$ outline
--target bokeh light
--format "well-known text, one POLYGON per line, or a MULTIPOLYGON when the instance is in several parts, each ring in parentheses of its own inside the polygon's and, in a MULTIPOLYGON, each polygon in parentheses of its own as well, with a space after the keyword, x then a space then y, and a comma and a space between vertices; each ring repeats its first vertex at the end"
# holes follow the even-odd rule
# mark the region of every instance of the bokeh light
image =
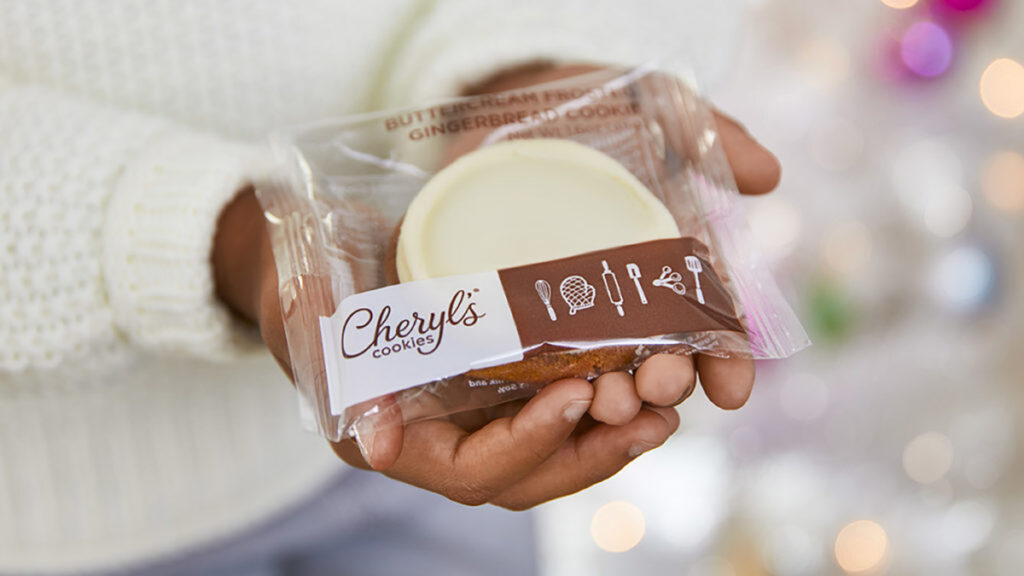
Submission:
POLYGON ((889 549, 888 537, 882 526, 875 522, 868 520, 859 520, 846 525, 839 533, 836 539, 834 550, 837 563, 847 574, 860 575, 873 573, 881 568, 887 560, 889 549))
POLYGON ((864 150, 864 135, 859 126, 853 122, 840 117, 833 117, 814 126, 811 131, 808 144, 810 154, 817 164, 829 170, 840 172, 854 167, 861 158, 864 150))
POLYGON ((970 197, 963 189, 965 169, 962 161, 950 142, 942 137, 917 141, 902 150, 894 158, 892 175, 894 188, 912 220, 926 230, 940 237, 952 237, 962 230, 968 223, 973 211, 973 203, 970 197))
POLYGON ((982 176, 982 185, 985 197, 992 206, 1001 211, 1009 213, 1015 213, 1024 211, 1024 155, 1015 151, 1005 150, 995 154, 987 161, 982 176))
POLYGON ((635 547, 643 538, 645 531, 645 518, 641 511, 631 503, 623 501, 616 501, 605 504, 595 512, 591 522, 591 535, 596 545, 603 550, 618 553, 627 551, 635 547))
POLYGON ((931 202, 924 207, 923 216, 925 227, 938 237, 951 238, 965 229, 969 222, 973 212, 973 202, 969 194, 964 190, 958 187, 949 186, 944 188, 936 189, 932 195, 931 202))
POLYGON ((804 454, 790 453, 769 460, 751 477, 752 483, 743 497, 751 518, 757 518, 762 526, 777 526, 783 523, 793 523, 801 525, 817 525, 827 520, 834 510, 825 499, 818 499, 830 491, 829 480, 825 471, 804 454), (819 502, 820 506, 809 507, 805 504, 810 501, 819 502))
POLYGON ((825 36, 820 36, 811 39, 802 44, 797 55, 798 62, 802 71, 816 86, 826 89, 836 88, 844 84, 850 75, 850 54, 848 49, 836 39, 825 36))
POLYGON ((1009 58, 1000 58, 991 63, 982 74, 980 85, 980 92, 982 100, 987 109, 998 117, 1009 119, 1015 118, 1024 114, 1024 67, 1018 62, 1009 58))
POLYGON ((784 382, 779 391, 781 408, 786 415, 797 421, 811 421, 823 415, 828 406, 829 395, 827 386, 820 378, 808 373, 797 373, 784 382))
POLYGON ((825 558, 824 551, 828 549, 820 539, 803 529, 789 525, 774 527, 765 539, 762 554, 771 574, 790 575, 800 575, 821 574, 825 558))
POLYGON ((953 58, 953 46, 951 38, 944 28, 933 22, 924 21, 913 24, 903 35, 901 43, 901 58, 906 68, 918 76, 927 77, 935 77, 943 74, 948 70, 953 58))
POLYGON ((751 200, 748 215, 749 222, 753 236, 769 258, 777 260, 789 255, 795 247, 801 234, 802 225, 801 214, 797 207, 776 195, 751 200))
POLYGON ((891 8, 898 9, 906 9, 910 8, 914 6, 918 3, 918 0, 881 0, 885 5, 891 8))
POLYGON ((904 449, 903 458, 903 467, 908 476, 913 480, 922 484, 931 484, 944 478, 952 466, 954 455, 953 445, 948 437, 941 433, 932 431, 921 434, 910 441, 904 449))
POLYGON ((979 248, 964 246, 955 249, 941 256, 933 265, 927 277, 928 287, 932 296, 940 305, 958 312, 965 312, 977 309, 992 296, 995 286, 995 265, 989 255, 979 248))
POLYGON ((931 541, 935 543, 937 551, 940 555, 953 560, 963 557, 976 551, 988 541, 998 520, 999 514, 997 507, 987 498, 959 500, 946 510, 939 521, 927 531, 931 541))
POLYGON ((822 244, 822 260, 826 270, 842 277, 848 276, 863 270, 870 261, 872 252, 872 242, 870 230, 861 222, 857 221, 846 221, 831 227, 824 237, 822 244))
POLYGON ((646 512, 645 517, 647 530, 651 535, 658 534, 661 544, 667 544, 676 550, 697 551, 715 537, 729 506, 731 476, 728 449, 720 439, 694 433, 673 440, 670 451, 659 452, 634 464, 626 477, 634 488, 635 494, 631 499, 634 504, 646 512), (654 474, 686 479, 682 484, 654 490, 649 481, 654 474))
POLYGON ((985 491, 991 489, 1000 479, 1012 461, 1015 441, 1015 419, 1010 409, 1003 404, 994 404, 977 410, 960 410, 949 424, 949 438, 956 448, 957 458, 957 469, 970 486, 978 490, 985 491))

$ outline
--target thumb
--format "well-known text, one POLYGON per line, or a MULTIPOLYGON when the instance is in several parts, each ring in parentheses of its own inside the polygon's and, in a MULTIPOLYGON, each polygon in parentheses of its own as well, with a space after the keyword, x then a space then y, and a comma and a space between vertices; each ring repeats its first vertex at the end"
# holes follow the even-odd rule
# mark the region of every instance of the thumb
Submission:
POLYGON ((768 193, 777 187, 781 178, 781 166, 775 155, 756 141, 737 120, 716 110, 714 114, 722 144, 740 192, 744 194, 755 195, 768 193))
POLYGON ((394 395, 389 394, 348 409, 355 415, 351 428, 355 442, 364 461, 374 470, 383 471, 390 467, 398 458, 401 453, 404 439, 403 415, 394 395))

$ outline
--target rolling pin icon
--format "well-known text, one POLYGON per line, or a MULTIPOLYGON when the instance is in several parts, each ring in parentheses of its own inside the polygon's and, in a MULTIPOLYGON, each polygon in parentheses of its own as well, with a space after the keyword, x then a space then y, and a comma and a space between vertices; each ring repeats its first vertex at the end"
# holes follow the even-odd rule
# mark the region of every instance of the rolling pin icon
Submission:
POLYGON ((647 298, 640 281, 641 276, 641 272, 637 264, 633 263, 628 263, 626 266, 629 277, 633 280, 641 301, 641 303, 646 305, 648 303, 647 298))
POLYGON ((624 312, 622 306, 623 300, 618 282, 615 273, 610 270, 607 261, 602 261, 604 269, 602 276, 609 298, 612 304, 616 306, 619 316, 624 316, 624 312))

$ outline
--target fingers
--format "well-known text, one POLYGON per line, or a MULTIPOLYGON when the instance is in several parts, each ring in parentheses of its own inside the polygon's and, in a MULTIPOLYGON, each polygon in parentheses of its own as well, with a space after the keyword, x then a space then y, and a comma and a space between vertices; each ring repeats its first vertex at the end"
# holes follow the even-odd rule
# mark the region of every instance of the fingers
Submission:
POLYGON ((734 119, 716 110, 714 114, 725 152, 733 172, 740 193, 754 195, 767 193, 775 189, 781 180, 781 166, 777 158, 768 150, 762 146, 734 119))
POLYGON ((389 394, 369 401, 354 405, 346 410, 346 415, 353 419, 352 426, 353 438, 331 443, 332 448, 337 455, 348 464, 364 469, 369 468, 380 471, 389 467, 396 461, 402 450, 404 432, 402 411, 394 395, 389 394))
POLYGON ((752 391, 755 375, 755 366, 752 359, 738 358, 723 359, 705 355, 698 355, 696 361, 697 370, 700 375, 700 381, 708 398, 718 407, 729 410, 738 409, 745 404, 752 391))
POLYGON ((635 381, 628 373, 622 372, 607 373, 595 379, 595 397, 590 409, 590 414, 595 420, 617 426, 630 422, 637 414, 643 402, 656 406, 674 406, 685 400, 695 388, 696 378, 693 361, 689 356, 670 354, 657 354, 646 360, 637 371, 635 381))
POLYGON ((625 372, 611 372, 599 376, 594 382, 595 394, 589 412, 594 419, 615 426, 623 425, 631 421, 637 414, 641 407, 642 402, 631 375, 625 372))
POLYGON ((695 388, 696 381, 693 360, 690 356, 663 353, 652 356, 645 361, 636 372, 636 390, 643 401, 655 406, 672 406, 680 403, 688 397, 695 388))
POLYGON ((460 503, 475 505, 486 503, 549 458, 568 438, 578 422, 589 408, 594 395, 593 387, 584 379, 569 379, 556 382, 545 387, 513 416, 495 420, 473 434, 469 434, 450 422, 436 421, 419 422, 406 426, 403 449, 397 460, 386 472, 389 476, 442 494, 460 503))
POLYGON ((501 494, 491 502, 497 505, 514 510, 522 510, 552 499, 577 492, 614 475, 639 455, 664 443, 679 426, 679 418, 674 408, 643 407, 632 421, 622 426, 600 424, 565 444, 531 474, 501 494))

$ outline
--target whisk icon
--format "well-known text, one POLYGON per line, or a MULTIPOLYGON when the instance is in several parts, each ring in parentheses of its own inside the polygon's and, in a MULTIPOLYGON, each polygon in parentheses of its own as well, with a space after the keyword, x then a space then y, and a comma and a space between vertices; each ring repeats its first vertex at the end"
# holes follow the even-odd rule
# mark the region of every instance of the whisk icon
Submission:
POLYGON ((541 300, 546 307, 549 316, 552 321, 557 321, 557 316, 555 311, 551 305, 551 288, 549 283, 544 280, 537 280, 535 284, 535 288, 541 300))

